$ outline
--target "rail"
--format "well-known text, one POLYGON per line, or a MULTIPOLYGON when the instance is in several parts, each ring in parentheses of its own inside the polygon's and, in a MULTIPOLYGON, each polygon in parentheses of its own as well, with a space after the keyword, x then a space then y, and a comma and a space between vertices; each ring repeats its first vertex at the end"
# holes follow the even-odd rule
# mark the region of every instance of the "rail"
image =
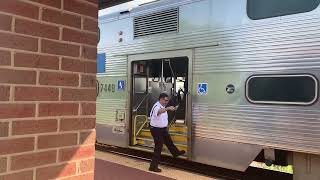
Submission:
POLYGON ((134 144, 138 143, 136 141, 136 139, 137 137, 141 131, 148 121, 148 117, 145 115, 136 115, 134 118, 133 126, 134 144), (138 126, 137 121, 138 123, 138 118, 141 118, 142 116, 143 120, 139 127, 136 126, 138 126))
POLYGON ((142 124, 139 128, 135 134, 137 136, 143 128, 148 121, 148 117, 145 115, 137 115, 135 118, 135 124, 136 122, 136 118, 139 117, 144 117, 145 120, 144 120, 142 124))

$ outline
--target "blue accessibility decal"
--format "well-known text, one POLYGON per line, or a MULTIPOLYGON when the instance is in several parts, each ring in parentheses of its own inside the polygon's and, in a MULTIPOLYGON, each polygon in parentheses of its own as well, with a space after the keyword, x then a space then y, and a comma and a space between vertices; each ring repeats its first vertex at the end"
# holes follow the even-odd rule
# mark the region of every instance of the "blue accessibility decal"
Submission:
POLYGON ((117 90, 120 91, 125 91, 125 81, 123 80, 118 80, 118 86, 117 90))
POLYGON ((197 90, 197 94, 200 95, 206 95, 208 92, 208 83, 198 83, 197 90))

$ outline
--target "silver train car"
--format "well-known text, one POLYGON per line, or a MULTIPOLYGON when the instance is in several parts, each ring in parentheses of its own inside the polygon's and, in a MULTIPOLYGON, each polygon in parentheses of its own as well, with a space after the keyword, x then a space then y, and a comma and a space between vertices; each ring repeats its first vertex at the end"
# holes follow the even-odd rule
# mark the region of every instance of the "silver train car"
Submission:
MULTIPOLYGON (((97 142, 127 148, 152 151, 153 143, 149 129, 149 111, 161 91, 170 94, 170 104, 178 106, 178 110, 170 115, 170 132, 174 141, 179 148, 188 151, 184 158, 193 161, 244 172, 252 162, 259 159, 269 164, 294 165, 294 180, 306 179, 311 180, 320 180, 320 104, 318 98, 319 94, 320 62, 320 0, 161 0, 125 11, 99 17, 100 40, 98 45, 99 63, 104 65, 97 75, 97 142)), ((168 153, 165 148, 163 154, 168 153)))

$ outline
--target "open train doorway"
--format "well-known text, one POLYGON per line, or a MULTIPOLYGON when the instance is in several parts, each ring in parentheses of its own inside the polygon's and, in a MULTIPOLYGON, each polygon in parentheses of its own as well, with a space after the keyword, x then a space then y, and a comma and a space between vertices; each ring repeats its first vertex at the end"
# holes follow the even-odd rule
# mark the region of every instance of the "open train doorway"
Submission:
MULTIPOLYGON (((154 144, 150 129, 150 119, 149 115, 152 108, 153 104, 157 102, 160 93, 167 93, 169 96, 169 101, 168 106, 174 106, 178 109, 173 112, 168 112, 168 124, 169 132, 175 145, 177 146, 179 150, 185 150, 188 154, 188 127, 187 112, 188 100, 187 95, 189 91, 189 61, 188 57, 174 57, 172 58, 164 58, 133 61, 131 65, 132 90, 131 91, 131 139, 130 144, 132 148, 148 151, 153 151, 154 144)), ((166 146, 165 145, 163 149, 163 154, 170 154, 166 146)))

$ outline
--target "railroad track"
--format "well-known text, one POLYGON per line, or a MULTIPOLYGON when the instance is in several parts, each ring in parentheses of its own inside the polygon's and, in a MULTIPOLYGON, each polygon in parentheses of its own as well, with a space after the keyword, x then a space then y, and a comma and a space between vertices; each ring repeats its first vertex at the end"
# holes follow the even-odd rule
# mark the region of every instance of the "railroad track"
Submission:
MULTIPOLYGON (((182 170, 207 176, 215 178, 219 178, 225 180, 292 180, 292 175, 290 174, 283 173, 261 169, 249 167, 246 172, 240 172, 211 166, 194 162, 189 161, 182 159, 177 159, 166 156, 161 157, 161 164, 168 166, 177 168, 182 170)), ((146 152, 125 148, 121 148, 99 143, 96 143, 96 149, 102 151, 116 154, 145 161, 151 161, 152 153, 146 152)))

